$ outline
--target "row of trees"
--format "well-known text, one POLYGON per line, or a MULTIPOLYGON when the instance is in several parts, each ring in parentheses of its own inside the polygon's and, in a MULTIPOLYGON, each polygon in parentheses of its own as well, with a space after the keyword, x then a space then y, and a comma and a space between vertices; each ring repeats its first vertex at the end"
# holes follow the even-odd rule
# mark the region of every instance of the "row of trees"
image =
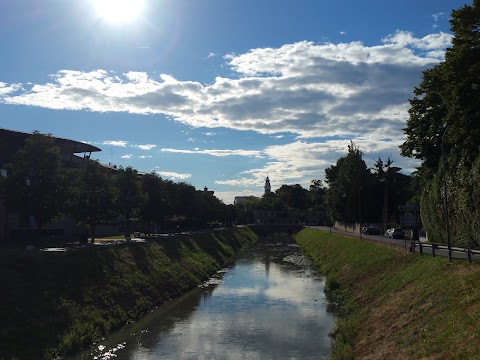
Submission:
POLYGON ((420 202, 422 221, 431 239, 438 242, 447 242, 446 217, 447 210, 453 244, 465 246, 480 244, 478 232, 480 223, 480 145, 480 0, 474 0, 471 6, 465 6, 452 12, 450 23, 454 35, 451 47, 447 51, 443 62, 424 72, 422 81, 414 91, 414 98, 410 100, 409 118, 405 130, 407 139, 401 147, 402 156, 418 158, 423 162, 415 175, 421 191, 420 202))
POLYGON ((86 159, 80 167, 67 167, 62 163, 60 151, 51 136, 35 132, 31 137, 27 138, 24 147, 15 154, 11 163, 7 164, 8 176, 0 179, 1 191, 7 195, 6 204, 9 211, 18 213, 23 220, 23 227, 41 228, 49 222, 67 215, 90 227, 92 240, 95 236, 95 229, 98 224, 115 222, 122 218, 128 233, 128 224, 135 221, 138 230, 148 233, 154 232, 154 227, 162 231, 178 225, 188 228, 201 228, 212 223, 222 222, 253 223, 253 210, 289 210, 315 211, 322 214, 321 221, 326 225, 338 220, 345 223, 364 222, 378 223, 389 218, 395 217, 398 205, 407 203, 412 197, 411 178, 401 173, 400 168, 392 166, 392 161, 388 158, 385 163, 379 158, 372 169, 367 168, 362 152, 353 142, 349 145, 347 154, 326 170, 325 175, 328 188, 319 180, 312 180, 308 190, 299 185, 283 185, 275 191, 260 198, 253 198, 241 206, 226 205, 207 191, 198 191, 191 185, 183 182, 177 183, 163 179, 154 173, 140 175, 133 168, 108 169, 97 162, 86 159))
POLYGON ((14 156, 11 163, 6 165, 8 176, 0 179, 1 190, 6 196, 6 207, 11 212, 17 212, 23 220, 24 227, 41 228, 50 221, 69 215, 79 222, 89 226, 94 238, 96 225, 124 218, 127 226, 134 218, 144 232, 151 232, 154 224, 166 229, 174 218, 176 224, 181 224, 187 227, 203 227, 212 222, 232 222, 235 218, 235 210, 233 206, 227 206, 210 193, 205 191, 197 191, 192 185, 185 183, 176 183, 163 179, 154 173, 139 175, 136 170, 129 168, 120 168, 115 171, 109 170, 95 161, 86 159, 80 167, 74 168, 66 167, 62 162, 60 151, 51 136, 35 132, 31 137, 27 138, 24 146, 14 156))
POLYGON ((322 221, 324 225, 337 221, 345 223, 381 223, 385 225, 391 221, 396 223, 398 218, 398 206, 411 203, 416 204, 418 200, 416 196, 416 178, 401 173, 401 168, 393 166, 393 161, 389 158, 384 161, 379 158, 370 170, 363 159, 363 152, 351 141, 346 155, 338 159, 336 163, 325 170, 325 181, 329 188, 325 187, 321 180, 313 180, 308 190, 298 184, 292 185, 283 185, 274 192, 267 194, 260 199, 252 199, 244 206, 249 210, 302 210, 319 211, 323 214, 322 221))
POLYGON ((393 166, 393 162, 389 157, 385 162, 379 157, 375 163, 372 169, 368 168, 363 158, 363 152, 351 141, 346 156, 339 158, 336 163, 325 170, 325 180, 329 187, 325 200, 330 219, 348 223, 362 222, 381 223, 385 225, 391 220, 395 221, 398 217, 398 205, 410 203, 415 203, 415 190, 412 186, 412 181, 411 177, 400 172, 401 168, 393 166))

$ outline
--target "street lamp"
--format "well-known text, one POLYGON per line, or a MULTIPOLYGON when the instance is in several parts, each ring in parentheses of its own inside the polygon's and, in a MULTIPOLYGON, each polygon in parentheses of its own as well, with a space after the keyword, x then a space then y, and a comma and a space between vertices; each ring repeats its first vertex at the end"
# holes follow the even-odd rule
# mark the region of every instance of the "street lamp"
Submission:
POLYGON ((444 132, 442 136, 442 151, 443 173, 443 180, 444 194, 445 216, 445 223, 447 234, 447 242, 448 254, 448 258, 451 263, 452 260, 452 255, 451 242, 449 222, 448 209, 448 200, 446 180, 446 166, 444 150, 444 139, 446 132, 447 134, 448 127, 448 123, 444 128, 444 132))

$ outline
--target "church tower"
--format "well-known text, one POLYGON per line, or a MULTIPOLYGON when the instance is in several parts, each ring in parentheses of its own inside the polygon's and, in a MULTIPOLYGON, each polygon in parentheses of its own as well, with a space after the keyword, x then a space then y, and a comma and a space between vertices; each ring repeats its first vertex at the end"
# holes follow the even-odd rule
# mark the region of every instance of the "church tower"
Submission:
POLYGON ((265 195, 269 194, 270 192, 271 194, 271 187, 269 178, 267 175, 264 188, 265 189, 264 194, 265 195))

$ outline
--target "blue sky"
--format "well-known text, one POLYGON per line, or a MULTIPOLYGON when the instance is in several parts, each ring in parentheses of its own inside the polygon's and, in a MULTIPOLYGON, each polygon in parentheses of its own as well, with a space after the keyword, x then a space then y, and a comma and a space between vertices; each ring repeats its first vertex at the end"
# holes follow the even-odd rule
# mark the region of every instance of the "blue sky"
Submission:
POLYGON ((409 173, 419 164, 415 160, 400 158, 398 147, 405 139, 402 129, 408 116, 408 101, 422 77, 422 71, 440 62, 451 40, 448 21, 452 10, 472 2, 452 0, 391 1, 379 0, 297 0, 256 1, 246 0, 136 0, 133 5, 127 0, 4 0, 0 6, 0 127, 29 132, 34 130, 97 145, 102 151, 91 156, 105 163, 127 166, 146 172, 155 171, 164 178, 190 183, 199 189, 206 186, 226 203, 232 203, 235 196, 262 194, 265 177, 270 176, 273 191, 283 184, 300 184, 307 189, 312 179, 324 179, 324 169, 346 153, 350 139, 359 145, 369 166, 378 158, 391 156, 395 164, 409 173))

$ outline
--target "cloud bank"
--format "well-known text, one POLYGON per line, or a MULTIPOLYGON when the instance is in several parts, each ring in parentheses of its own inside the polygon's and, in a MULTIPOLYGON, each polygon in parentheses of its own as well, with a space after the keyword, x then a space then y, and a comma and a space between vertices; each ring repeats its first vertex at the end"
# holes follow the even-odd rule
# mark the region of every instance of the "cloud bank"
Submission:
MULTIPOLYGON (((308 185, 306 179, 323 178, 323 170, 346 152, 346 145, 351 138, 365 154, 387 157, 391 154, 398 154, 398 147, 404 140, 403 128, 408 117, 409 100, 413 95, 413 88, 421 81, 422 71, 442 61, 446 49, 451 43, 452 35, 441 32, 417 38, 410 32, 399 31, 383 38, 379 45, 367 46, 360 42, 332 44, 303 41, 274 48, 257 48, 242 54, 229 54, 222 57, 231 72, 231 77, 216 77, 211 84, 178 80, 170 75, 162 74, 155 78, 146 73, 133 71, 121 74, 101 69, 89 72, 65 70, 50 75, 51 81, 44 84, 8 84, 0 82, 0 102, 6 104, 98 112, 124 112, 141 115, 162 114, 169 119, 197 128, 226 128, 238 130, 250 130, 280 138, 279 133, 291 133, 298 137, 293 143, 256 150, 195 149, 187 150, 163 148, 161 152, 200 154, 215 156, 244 156, 270 159, 264 167, 243 172, 235 179, 216 181, 218 185, 257 186, 262 183, 266 174, 284 183, 290 180, 308 185), (316 138, 339 139, 326 141, 308 141, 316 138)), ((129 145, 126 141, 104 141, 106 145, 152 150, 156 145, 129 145)), ((174 179, 188 179, 192 175, 166 172, 158 174, 174 179)), ((416 165, 412 159, 402 159, 398 165, 410 170, 416 165)), ((204 135, 215 135, 212 130, 204 135)))
POLYGON ((398 31, 382 40, 382 45, 366 46, 359 42, 334 44, 330 43, 319 44, 304 41, 275 48, 259 48, 240 55, 231 54, 224 57, 228 66, 234 71, 233 78, 217 77, 212 84, 207 85, 192 81, 180 81, 169 75, 162 74, 156 79, 143 72, 129 72, 122 74, 101 70, 87 72, 66 70, 50 75, 52 81, 45 84, 0 84, 0 98, 2 103, 42 107, 53 109, 84 110, 99 112, 126 112, 134 114, 163 114, 174 120, 196 127, 218 128, 222 127, 240 130, 251 130, 266 134, 288 132, 307 137, 361 134, 367 132, 378 137, 388 132, 401 137, 400 124, 404 122, 413 87, 419 82, 422 70, 439 62, 452 36, 443 32, 416 39, 411 33, 398 31))

